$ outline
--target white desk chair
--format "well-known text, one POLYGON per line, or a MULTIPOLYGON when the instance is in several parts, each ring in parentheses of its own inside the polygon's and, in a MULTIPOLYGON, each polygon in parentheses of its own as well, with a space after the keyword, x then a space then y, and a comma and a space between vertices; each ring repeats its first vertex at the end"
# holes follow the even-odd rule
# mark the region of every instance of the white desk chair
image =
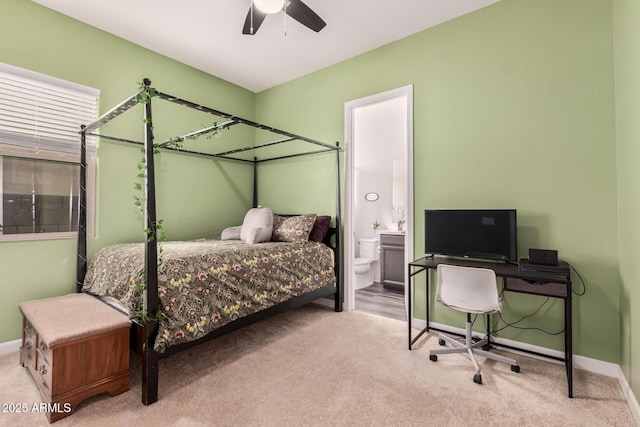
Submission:
POLYGON ((449 307, 467 313, 465 342, 461 342, 445 334, 440 334, 439 341, 440 345, 450 344, 452 348, 437 349, 428 351, 430 360, 436 362, 438 354, 467 353, 475 366, 476 372, 473 378, 474 382, 481 384, 482 380, 480 368, 473 355, 477 355, 511 365, 511 370, 515 372, 521 371, 515 359, 505 357, 482 349, 482 347, 490 344, 487 338, 474 343, 472 337, 472 331, 471 312, 484 315, 499 312, 501 308, 501 301, 498 294, 497 283, 495 272, 489 269, 440 264, 437 268, 437 300, 449 307))

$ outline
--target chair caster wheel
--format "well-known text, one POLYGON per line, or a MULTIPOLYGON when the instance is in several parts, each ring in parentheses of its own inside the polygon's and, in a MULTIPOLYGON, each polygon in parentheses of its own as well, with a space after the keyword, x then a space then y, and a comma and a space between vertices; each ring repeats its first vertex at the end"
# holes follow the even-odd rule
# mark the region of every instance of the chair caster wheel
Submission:
POLYGON ((518 365, 511 365, 511 371, 518 373, 520 372, 520 366, 518 365))
POLYGON ((429 358, 431 361, 436 362, 438 358, 437 359, 437 355, 430 355, 429 358))
POLYGON ((440 346, 445 346, 446 344, 445 340, 443 339, 439 339, 438 343, 439 343, 440 346))
POLYGON ((482 384, 482 378, 481 374, 475 374, 473 378, 473 381, 478 384, 482 384))

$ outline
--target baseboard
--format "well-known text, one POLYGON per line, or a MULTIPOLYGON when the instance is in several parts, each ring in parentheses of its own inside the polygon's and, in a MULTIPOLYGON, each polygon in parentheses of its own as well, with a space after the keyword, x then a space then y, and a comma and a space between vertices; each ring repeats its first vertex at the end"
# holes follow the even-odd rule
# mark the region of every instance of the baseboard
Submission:
POLYGON ((9 354, 9 353, 18 352, 20 348, 21 342, 20 338, 17 340, 11 341, 3 343, 0 343, 0 355, 9 354))
POLYGON ((640 406, 621 368, 618 365, 618 380, 622 390, 622 392, 628 404, 634 418, 636 425, 640 426, 640 406))
MULTIPOLYGON (((640 425, 640 406, 620 366, 616 364, 574 354, 573 359, 573 366, 576 368, 617 379, 637 425, 640 425)), ((496 337, 495 342, 515 347, 545 355, 556 357, 564 357, 564 352, 534 345, 513 340, 496 337)), ((430 326, 440 329, 447 332, 464 335, 467 332, 461 328, 457 328, 447 325, 434 322, 430 322, 430 326)), ((530 357, 542 359, 554 363, 562 364, 562 362, 514 350, 504 349, 515 353, 519 353, 530 357)), ((420 330, 426 327, 426 320, 412 318, 412 326, 420 330)), ((484 335, 484 332, 475 332, 473 333, 480 336, 484 335)))
MULTIPOLYGON (((518 341, 498 337, 494 337, 495 344, 501 344, 521 348, 524 352, 518 352, 517 350, 505 349, 517 354, 519 353, 529 357, 542 359, 553 363, 562 364, 563 362, 546 358, 542 356, 537 356, 525 352, 530 351, 546 356, 558 358, 564 358, 564 352, 518 341)), ((620 369, 619 365, 574 354, 573 359, 573 367, 580 369, 614 378, 618 378, 620 369)), ((457 328, 447 325, 434 322, 429 322, 432 327, 456 334, 465 335, 465 330, 461 328, 457 328)), ((418 328, 423 329, 426 325, 425 320, 413 319, 412 324, 415 324, 418 328)), ((474 331, 474 335, 483 336, 485 331, 474 331)))

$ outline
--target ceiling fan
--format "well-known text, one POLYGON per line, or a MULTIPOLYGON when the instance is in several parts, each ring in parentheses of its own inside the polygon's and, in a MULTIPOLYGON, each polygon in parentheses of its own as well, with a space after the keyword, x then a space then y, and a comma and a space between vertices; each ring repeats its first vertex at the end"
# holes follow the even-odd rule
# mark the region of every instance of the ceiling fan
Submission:
POLYGON ((252 0, 250 8, 243 27, 242 33, 248 35, 254 35, 261 25, 268 14, 273 14, 284 10, 286 14, 317 33, 327 25, 316 13, 300 0, 252 0))

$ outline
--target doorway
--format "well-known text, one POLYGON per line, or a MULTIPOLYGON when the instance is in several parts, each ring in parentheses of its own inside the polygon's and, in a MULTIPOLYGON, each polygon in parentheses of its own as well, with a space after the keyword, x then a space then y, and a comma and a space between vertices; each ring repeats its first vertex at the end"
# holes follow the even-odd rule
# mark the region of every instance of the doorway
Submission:
MULTIPOLYGON (((385 312, 397 310, 398 298, 406 320, 407 294, 406 266, 413 256, 413 86, 410 85, 345 103, 345 252, 345 306, 348 310, 361 309, 356 307, 358 296, 369 283, 380 296, 377 300, 379 310, 365 310, 383 316, 385 312), (370 248, 372 241, 379 256, 371 256, 370 248), (366 264, 370 268, 366 273, 362 273, 366 264)), ((366 301, 369 305, 376 298, 366 301)))

